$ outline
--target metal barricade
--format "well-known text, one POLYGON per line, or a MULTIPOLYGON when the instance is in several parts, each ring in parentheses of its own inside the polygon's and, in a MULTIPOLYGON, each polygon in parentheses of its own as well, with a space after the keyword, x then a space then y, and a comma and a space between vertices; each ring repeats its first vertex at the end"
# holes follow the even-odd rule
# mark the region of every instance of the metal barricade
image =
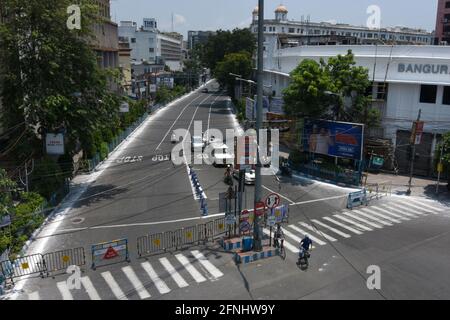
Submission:
POLYGON ((137 243, 138 254, 140 258, 144 255, 153 254, 160 252, 166 251, 166 244, 164 240, 164 233, 156 233, 158 234, 153 234, 145 236, 139 237, 137 243))
POLYGON ((73 265, 80 266, 84 266, 86 262, 85 256, 85 252, 83 247, 78 248, 62 250, 60 251, 47 253, 43 255, 43 260, 46 266, 47 276, 51 272, 61 271, 62 270, 66 270, 69 266, 73 265))
POLYGON ((213 221, 213 239, 226 233, 225 220, 225 218, 220 218, 213 221))
POLYGON ((45 262, 41 254, 36 254, 32 255, 19 257, 12 261, 8 260, 0 262, 2 274, 7 278, 11 278, 11 282, 15 278, 29 275, 38 274, 43 278, 46 273, 46 267, 45 262))
POLYGON ((209 241, 214 239, 214 221, 210 221, 205 224, 205 241, 209 241))
POLYGON ((192 227, 183 228, 182 237, 182 244, 184 245, 193 244, 197 242, 198 240, 197 236, 198 236, 197 230, 197 226, 190 226, 192 227))
POLYGON ((96 270, 95 269, 99 266, 103 266, 109 264, 125 261, 130 262, 129 256, 128 243, 128 239, 120 239, 117 240, 95 244, 91 246, 92 269, 96 270))
POLYGON ((197 238, 199 244, 201 242, 206 243, 207 239, 206 232, 206 224, 199 224, 201 225, 197 225, 197 238))

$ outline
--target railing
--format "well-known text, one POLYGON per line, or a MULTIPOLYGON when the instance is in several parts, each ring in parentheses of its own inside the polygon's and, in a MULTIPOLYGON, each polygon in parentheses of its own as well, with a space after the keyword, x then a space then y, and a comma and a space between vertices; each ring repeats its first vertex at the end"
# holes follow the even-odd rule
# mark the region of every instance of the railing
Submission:
POLYGON ((361 179, 361 173, 353 170, 347 169, 341 172, 322 168, 318 165, 308 164, 294 165, 290 164, 291 168, 304 174, 319 178, 325 180, 331 181, 337 184, 341 183, 348 185, 359 186, 361 179))

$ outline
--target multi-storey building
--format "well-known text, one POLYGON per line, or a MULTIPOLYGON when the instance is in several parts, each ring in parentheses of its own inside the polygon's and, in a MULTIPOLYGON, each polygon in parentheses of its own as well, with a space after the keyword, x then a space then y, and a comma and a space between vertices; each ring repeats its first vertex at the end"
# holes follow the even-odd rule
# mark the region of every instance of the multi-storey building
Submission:
POLYGON ((158 64, 163 62, 173 70, 177 71, 182 69, 182 62, 183 58, 182 51, 182 45, 183 41, 181 35, 176 33, 160 33, 157 28, 157 23, 155 19, 144 18, 142 27, 138 29, 136 23, 131 21, 121 21, 119 28, 119 36, 121 41, 130 43, 131 53, 131 57, 134 62, 144 62, 158 64))
POLYGON ((212 31, 188 31, 188 50, 192 50, 193 49, 199 44, 205 44, 211 36, 217 35, 216 34, 216 32, 212 31))
POLYGON ((443 44, 447 45, 450 44, 450 0, 438 0, 438 4, 436 24, 435 35, 435 44, 440 45, 438 44, 443 44))

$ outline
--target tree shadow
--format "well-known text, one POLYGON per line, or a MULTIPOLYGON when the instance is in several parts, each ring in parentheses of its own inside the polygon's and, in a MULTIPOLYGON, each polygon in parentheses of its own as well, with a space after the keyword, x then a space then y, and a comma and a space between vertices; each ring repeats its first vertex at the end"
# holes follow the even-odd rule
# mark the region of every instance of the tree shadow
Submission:
POLYGON ((450 206, 450 192, 447 186, 447 184, 441 184, 438 189, 438 193, 436 193, 436 185, 434 184, 430 184, 424 188, 424 195, 429 199, 431 199, 437 201, 442 204, 446 206, 450 206))
POLYGON ((94 204, 99 203, 105 200, 113 200, 119 195, 128 192, 129 190, 128 188, 120 187, 115 186, 111 184, 101 184, 103 185, 90 186, 83 194, 81 199, 73 203, 72 202, 72 207, 76 209, 92 206, 90 205, 94 204))

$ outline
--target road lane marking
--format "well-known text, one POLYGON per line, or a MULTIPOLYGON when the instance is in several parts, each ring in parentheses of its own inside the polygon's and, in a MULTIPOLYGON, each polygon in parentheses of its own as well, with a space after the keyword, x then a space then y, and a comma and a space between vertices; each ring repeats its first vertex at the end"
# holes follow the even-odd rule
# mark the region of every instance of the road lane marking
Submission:
POLYGON ((341 220, 354 225, 363 230, 368 231, 372 231, 374 230, 366 226, 356 222, 352 220, 342 216, 338 214, 336 214, 333 216, 341 220))
POLYGON ((156 148, 155 151, 158 150, 169 134, 179 119, 188 107, 194 103, 195 101, 201 97, 201 95, 199 95, 185 106, 180 113, 171 126, 161 141, 156 148))
POLYGON ((371 207, 371 209, 380 211, 387 215, 392 216, 399 219, 407 221, 411 220, 410 219, 395 213, 389 211, 381 207, 371 207))
POLYGON ((200 283, 206 281, 207 279, 200 274, 185 256, 181 254, 176 254, 175 256, 177 259, 189 273, 197 283, 200 283))
POLYGON ((347 195, 339 195, 341 196, 336 196, 325 198, 311 200, 299 202, 294 203, 289 206, 295 206, 299 205, 308 204, 312 203, 325 201, 338 199, 342 198, 346 198, 349 196, 347 195))
POLYGON ((86 276, 81 278, 81 282, 85 289, 91 300, 101 300, 101 299, 97 291, 93 285, 89 277, 86 276))
POLYGON ((314 219, 310 220, 317 225, 321 226, 341 236, 345 238, 349 238, 351 237, 350 235, 340 231, 335 228, 332 227, 319 221, 319 220, 314 219))
POLYGON ((341 227, 358 235, 361 235, 362 233, 362 232, 344 224, 329 217, 323 217, 322 219, 326 220, 332 223, 336 224, 336 225, 341 227))
POLYGON ((297 222, 301 225, 309 230, 318 234, 324 238, 328 240, 334 242, 338 240, 334 238, 317 229, 310 225, 306 223, 302 222, 297 222))
POLYGON ((392 226, 394 225, 390 223, 378 218, 366 213, 361 211, 362 210, 352 210, 352 213, 355 214, 362 216, 368 219, 368 220, 366 221, 371 222, 370 220, 375 221, 378 223, 379 223, 382 225, 388 226, 392 226))
POLYGON ((145 262, 141 264, 141 265, 155 285, 155 286, 160 293, 161 294, 165 294, 170 292, 171 290, 166 284, 163 280, 162 281, 149 262, 145 262))
POLYGON ((31 300, 40 300, 40 296, 38 291, 33 292, 28 294, 28 299, 31 300))
POLYGON ((63 300, 73 300, 73 297, 69 289, 68 289, 66 281, 62 281, 57 283, 57 287, 60 292, 62 296, 63 300))
POLYGON ((278 194, 280 197, 288 201, 292 204, 295 204, 295 202, 279 193, 276 192, 270 189, 264 185, 262 185, 262 187, 272 193, 278 194))
POLYGON ((424 202, 421 202, 415 199, 412 198, 408 200, 411 201, 417 204, 420 204, 422 206, 427 207, 433 210, 438 211, 443 211, 444 209, 445 208, 436 207, 433 205, 426 204, 424 200, 424 202))
POLYGON ((199 261, 208 272, 213 276, 214 280, 216 280, 223 276, 224 274, 209 261, 200 251, 196 250, 192 251, 191 252, 195 258, 199 261))
POLYGON ((128 267, 123 267, 122 270, 128 279, 131 283, 141 299, 146 299, 151 297, 151 296, 145 288, 142 283, 137 276, 134 271, 130 266, 126 266, 128 267))
POLYGON ((128 299, 109 271, 108 271, 101 273, 101 275, 115 296, 118 300, 128 300, 128 299))
POLYGON ((365 219, 364 219, 357 215, 347 212, 341 212, 341 214, 343 214, 356 220, 362 222, 375 228, 381 229, 383 227, 379 225, 365 219))
POLYGON ((405 211, 398 208, 395 208, 391 205, 390 205, 384 204, 386 205, 382 205, 384 209, 385 208, 388 212, 389 210, 397 213, 399 213, 398 214, 413 218, 418 218, 418 215, 413 214, 405 211))
MULTIPOLYGON (((285 239, 284 244, 283 242, 284 247, 293 253, 299 253, 299 251, 298 247, 295 246, 290 243, 285 239)), ((283 230, 284 234, 290 238, 291 238, 297 242, 298 242, 299 244, 302 239, 298 237, 286 230, 283 230)), ((263 231, 266 235, 270 236, 270 231, 264 228, 263 231)))
POLYGON ((368 212, 372 214, 388 221, 390 221, 398 224, 402 222, 397 219, 393 218, 388 215, 384 214, 382 214, 376 211, 377 209, 376 207, 373 207, 369 208, 363 208, 359 210, 363 212, 368 212))
POLYGON ((176 282, 179 287, 179 288, 183 288, 189 286, 189 285, 184 279, 176 270, 167 258, 164 257, 159 259, 160 263, 163 265, 166 270, 170 275, 175 282, 176 282))
POLYGON ((417 205, 410 203, 406 202, 402 202, 402 204, 416 209, 419 210, 421 210, 426 213, 438 214, 439 213, 435 211, 442 211, 440 210, 434 209, 425 205, 423 205, 423 207, 421 207, 417 205), (424 206, 426 208, 423 208, 424 206))
POLYGON ((302 229, 294 225, 287 226, 294 230, 304 235, 308 234, 309 238, 314 241, 318 244, 323 246, 324 245, 327 243, 321 240, 316 237, 312 236, 310 233, 306 232, 302 229))
POLYGON ((428 215, 428 213, 423 213, 415 209, 414 209, 407 207, 406 207, 402 204, 397 203, 393 203, 389 205, 391 206, 398 209, 395 210, 399 210, 403 212, 405 211, 408 212, 415 214, 415 215, 424 216, 428 215))

